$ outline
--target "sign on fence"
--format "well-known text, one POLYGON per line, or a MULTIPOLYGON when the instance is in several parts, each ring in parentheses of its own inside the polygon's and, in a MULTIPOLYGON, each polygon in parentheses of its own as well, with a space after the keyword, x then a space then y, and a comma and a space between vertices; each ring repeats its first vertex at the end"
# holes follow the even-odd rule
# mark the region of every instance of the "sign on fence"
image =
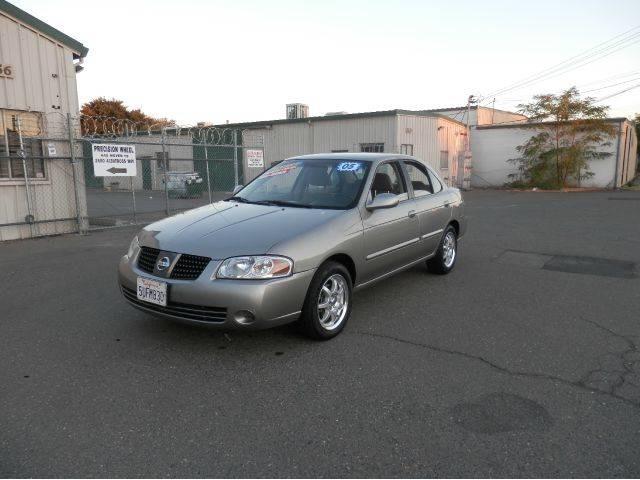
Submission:
POLYGON ((264 154, 263 150, 253 149, 246 149, 247 166, 250 168, 264 168, 264 154))
POLYGON ((136 176, 136 154, 134 145, 112 144, 92 144, 92 152, 94 172, 94 176, 98 177, 113 176, 136 176))

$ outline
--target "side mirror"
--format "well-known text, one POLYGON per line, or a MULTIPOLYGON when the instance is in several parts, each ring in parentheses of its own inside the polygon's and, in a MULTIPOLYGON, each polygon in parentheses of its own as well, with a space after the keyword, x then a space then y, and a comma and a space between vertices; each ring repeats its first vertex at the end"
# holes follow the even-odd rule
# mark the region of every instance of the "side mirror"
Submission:
POLYGON ((379 209, 383 209, 395 207, 399 204, 399 196, 391 193, 381 193, 376 195, 374 199, 365 206, 366 210, 373 211, 379 209))
POLYGON ((235 194, 241 190, 244 186, 242 185, 236 185, 234 188, 232 193, 235 194))

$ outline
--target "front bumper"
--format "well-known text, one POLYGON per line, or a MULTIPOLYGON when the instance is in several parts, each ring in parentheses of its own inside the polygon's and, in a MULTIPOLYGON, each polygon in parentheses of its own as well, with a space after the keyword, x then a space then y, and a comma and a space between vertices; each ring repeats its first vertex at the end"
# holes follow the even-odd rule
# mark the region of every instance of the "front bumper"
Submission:
POLYGON ((157 316, 187 323, 223 329, 264 329, 291 322, 299 317, 307 291, 315 270, 300 272, 284 278, 264 280, 243 280, 211 279, 221 262, 213 259, 196 280, 181 280, 158 278, 139 269, 136 264, 136 255, 131 259, 125 255, 120 261, 118 271, 119 284, 125 300, 136 308, 157 316), (137 276, 154 279, 167 283, 168 307, 160 307, 136 300, 137 276), (252 320, 247 322, 238 313, 249 311, 252 315, 252 320))

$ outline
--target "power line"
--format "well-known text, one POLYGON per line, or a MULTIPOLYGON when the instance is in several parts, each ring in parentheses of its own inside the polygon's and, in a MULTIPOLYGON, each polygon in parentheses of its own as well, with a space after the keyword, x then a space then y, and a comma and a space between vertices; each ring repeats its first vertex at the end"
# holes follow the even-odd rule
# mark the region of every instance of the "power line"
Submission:
POLYGON ((505 87, 485 96, 484 98, 492 98, 512 90, 526 86, 547 78, 551 78, 588 64, 612 54, 624 48, 626 48, 640 41, 640 32, 631 33, 640 28, 640 26, 635 27, 593 47, 581 53, 530 76, 520 80, 509 86, 505 87))
MULTIPOLYGON (((620 74, 586 83, 577 85, 578 90, 580 90, 580 93, 587 93, 601 90, 624 84, 629 83, 640 80, 640 77, 637 77, 619 82, 591 89, 586 90, 582 90, 582 87, 601 83, 604 81, 613 79, 618 78, 622 78, 627 77, 632 75, 636 75, 640 74, 640 71, 637 71, 624 74, 620 74)), ((529 101, 530 97, 526 98, 502 98, 500 102, 520 102, 529 101)))
POLYGON ((589 82, 579 85, 580 88, 606 81, 633 76, 640 74, 640 70, 635 70, 637 71, 632 71, 618 74, 589 82))
POLYGON ((640 77, 636 77, 628 80, 612 84, 597 88, 582 91, 581 93, 586 93, 607 89, 616 86, 633 82, 640 80, 640 77))
POLYGON ((598 102, 617 96, 621 94, 629 91, 636 88, 640 87, 640 83, 633 86, 632 86, 620 91, 604 97, 599 98, 597 101, 598 102))
POLYGON ((594 57, 608 52, 618 46, 636 38, 640 32, 630 33, 640 28, 640 25, 608 40, 588 49, 581 53, 530 76, 520 80, 511 85, 501 89, 488 95, 489 97, 497 95, 540 79, 579 63, 594 57))
MULTIPOLYGON (((555 78, 578 68, 585 66, 630 46, 636 43, 640 42, 640 39, 616 49, 595 57, 585 57, 584 60, 588 60, 570 68, 566 68, 554 72, 550 72, 549 74, 540 76, 527 82, 525 82, 504 90, 494 95, 494 96, 498 96, 510 91, 533 85, 540 81, 555 78)), ((573 65, 567 65, 567 67, 571 67, 573 65)))

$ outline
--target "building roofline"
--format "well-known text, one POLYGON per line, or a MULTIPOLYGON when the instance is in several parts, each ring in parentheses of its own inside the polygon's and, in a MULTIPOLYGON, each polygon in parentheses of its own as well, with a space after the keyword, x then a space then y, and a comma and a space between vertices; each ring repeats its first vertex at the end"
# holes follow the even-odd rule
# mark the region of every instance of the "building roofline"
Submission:
MULTIPOLYGON (((538 126, 552 125, 557 122, 551 121, 535 122, 531 121, 529 122, 521 122, 523 123, 512 122, 500 124, 496 124, 480 125, 473 127, 479 130, 486 129, 511 128, 534 128, 538 126)), ((613 117, 602 119, 606 122, 613 123, 629 121, 627 117, 613 117)), ((564 123, 571 123, 569 122, 561 122, 564 123)))
POLYGON ((78 41, 55 28, 5 0, 0 0, 0 12, 4 12, 10 16, 47 36, 68 47, 76 53, 80 57, 85 57, 88 52, 88 48, 78 41))
POLYGON ((414 110, 395 109, 390 110, 355 113, 319 116, 315 116, 293 119, 282 119, 247 122, 239 122, 235 123, 214 125, 215 127, 224 128, 262 128, 274 125, 294 123, 304 123, 321 121, 340 120, 359 118, 368 118, 388 116, 408 115, 440 118, 458 124, 465 125, 461 122, 453 119, 445 115, 438 114, 437 111, 429 110, 414 110))

